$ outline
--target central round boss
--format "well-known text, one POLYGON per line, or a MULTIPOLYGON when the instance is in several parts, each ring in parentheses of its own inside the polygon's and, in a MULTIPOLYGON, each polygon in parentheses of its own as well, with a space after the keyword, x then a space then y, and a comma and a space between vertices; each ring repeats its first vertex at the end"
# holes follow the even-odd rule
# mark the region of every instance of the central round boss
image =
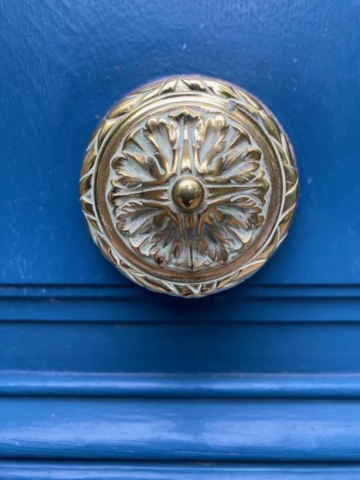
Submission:
POLYGON ((172 194, 174 202, 184 211, 191 211, 197 208, 202 202, 204 198, 204 190, 202 185, 200 181, 194 177, 189 176, 185 176, 179 179, 175 184, 172 190, 172 194))

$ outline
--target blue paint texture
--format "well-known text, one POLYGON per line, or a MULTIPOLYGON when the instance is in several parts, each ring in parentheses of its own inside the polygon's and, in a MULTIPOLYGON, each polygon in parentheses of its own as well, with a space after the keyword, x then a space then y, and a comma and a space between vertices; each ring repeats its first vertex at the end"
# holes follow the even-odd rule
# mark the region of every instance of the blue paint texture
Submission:
POLYGON ((242 0, 123 1, 113 0, 1 0, 0 5, 0 209, 0 479, 36 479, 263 480, 356 480, 360 478, 360 158, 360 0, 242 0), (300 175, 300 201, 290 233, 280 250, 256 276, 233 290, 194 302, 151 294, 130 283, 103 258, 89 236, 78 202, 78 180, 84 150, 92 132, 109 107, 134 88, 156 78, 183 73, 197 73, 222 78, 244 87, 267 104, 287 131, 296 152, 300 175))
POLYGON ((322 284, 357 283, 360 276, 359 160, 360 140, 358 129, 360 119, 359 4, 357 0, 331 2, 298 0, 294 1, 196 1, 168 2, 160 0, 150 2, 98 1, 47 0, 43 2, 3 0, 0 5, 2 54, 0 58, 1 92, 0 140, 2 147, 0 204, 2 213, 0 244, 0 281, 7 284, 129 284, 105 262, 90 240, 79 208, 77 187, 80 165, 87 141, 100 119, 117 100, 135 87, 161 76, 193 72, 220 77, 244 87, 264 101, 275 113, 289 134, 297 154, 301 183, 299 207, 287 241, 271 262, 250 282, 260 284, 322 284))

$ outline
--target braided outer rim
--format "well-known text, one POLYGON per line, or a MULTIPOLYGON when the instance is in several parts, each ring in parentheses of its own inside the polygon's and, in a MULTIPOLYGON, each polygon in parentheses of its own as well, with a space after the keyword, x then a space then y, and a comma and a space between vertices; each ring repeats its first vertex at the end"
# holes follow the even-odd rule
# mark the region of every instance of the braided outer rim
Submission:
POLYGON ((248 278, 261 268, 285 238, 296 206, 298 187, 298 176, 293 151, 287 138, 269 111, 252 96, 238 87, 215 79, 191 76, 184 76, 171 78, 149 84, 129 94, 108 113, 94 132, 89 142, 83 162, 80 181, 80 201, 91 236, 103 255, 121 271, 126 276, 139 285, 155 291, 183 297, 198 297, 214 293, 235 286, 248 278), (106 143, 126 115, 142 104, 168 93, 185 91, 210 94, 234 102, 234 106, 250 116, 256 121, 276 153, 282 176, 283 193, 279 216, 271 234, 265 244, 250 261, 234 271, 214 281, 193 284, 172 282, 166 281, 149 275, 136 268, 126 259, 117 252, 108 241, 96 211, 94 195, 94 175, 101 151, 106 143))

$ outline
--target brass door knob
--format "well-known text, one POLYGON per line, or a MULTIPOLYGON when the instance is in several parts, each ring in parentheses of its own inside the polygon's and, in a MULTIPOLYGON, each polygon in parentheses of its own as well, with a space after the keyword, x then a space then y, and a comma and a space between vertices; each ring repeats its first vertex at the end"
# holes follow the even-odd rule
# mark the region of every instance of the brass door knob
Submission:
POLYGON ((92 238, 105 256, 124 274, 138 284, 159 292, 188 297, 204 296, 237 285, 259 269, 280 244, 287 232, 296 204, 298 177, 292 148, 282 128, 264 105, 241 88, 223 81, 199 76, 178 76, 151 83, 127 95, 102 120, 89 142, 82 168, 80 184, 81 203, 92 238))

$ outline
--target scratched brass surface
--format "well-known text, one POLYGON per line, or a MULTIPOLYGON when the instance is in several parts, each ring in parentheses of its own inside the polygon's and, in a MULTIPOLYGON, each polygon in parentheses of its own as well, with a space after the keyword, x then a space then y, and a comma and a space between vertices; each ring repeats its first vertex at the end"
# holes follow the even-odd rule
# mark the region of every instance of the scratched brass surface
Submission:
POLYGON ((276 249, 286 235, 296 205, 298 178, 293 152, 284 132, 270 112, 257 99, 238 87, 220 80, 193 76, 178 76, 151 83, 129 94, 108 113, 92 136, 83 163, 80 184, 81 203, 92 238, 105 256, 124 274, 137 283, 156 291, 187 297, 203 296, 236 285, 257 271, 276 249))

